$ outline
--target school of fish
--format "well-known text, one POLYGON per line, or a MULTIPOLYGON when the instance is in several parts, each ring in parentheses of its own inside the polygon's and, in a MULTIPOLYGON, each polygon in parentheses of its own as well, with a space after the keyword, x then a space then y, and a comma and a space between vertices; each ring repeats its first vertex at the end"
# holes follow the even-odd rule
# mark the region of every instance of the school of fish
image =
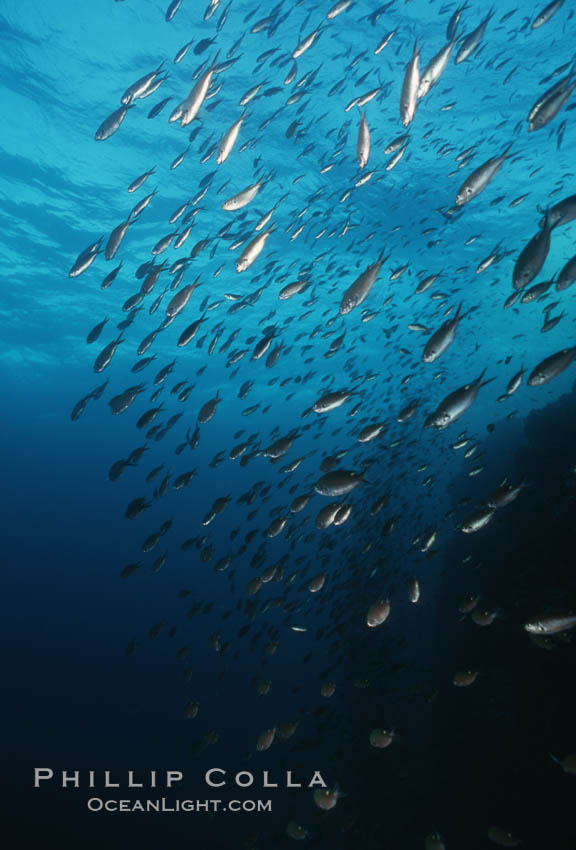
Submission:
MULTIPOLYGON (((131 418, 136 445, 110 461, 109 482, 134 477, 134 493, 124 512, 141 530, 141 551, 119 571, 122 578, 166 571, 183 557, 227 583, 245 623, 235 635, 226 630, 227 610, 209 651, 231 655, 244 638, 267 663, 252 685, 263 699, 274 681, 274 655, 281 641, 299 639, 305 662, 338 632, 333 611, 343 616, 348 562, 362 573, 362 610, 350 615, 374 647, 383 647, 399 595, 418 607, 426 606, 429 561, 442 553, 442 540, 465 534, 473 557, 475 536, 488 533, 525 499, 530 481, 486 476, 484 462, 497 421, 515 417, 514 400, 559 378, 576 361, 576 343, 562 341, 576 278, 576 201, 574 172, 559 174, 552 168, 576 109, 576 63, 568 34, 574 31, 574 8, 566 1, 521 4, 507 13, 472 2, 433 4, 437 28, 419 27, 400 0, 379 6, 352 0, 332 4, 237 2, 173 0, 159 17, 155 43, 147 46, 159 60, 120 81, 108 115, 95 118, 94 141, 128 143, 142 121, 155 121, 168 144, 153 148, 146 172, 118 178, 117 192, 125 195, 125 217, 108 233, 95 232, 70 266, 71 285, 102 289, 102 314, 86 334, 99 380, 71 409, 76 422, 95 401, 110 408, 110 435, 118 416, 131 418), (457 454, 471 479, 472 497, 448 505, 446 469, 457 454), (162 51, 162 28, 184 22, 192 37, 171 57, 162 51), (467 107, 486 120, 462 120, 459 97, 474 98, 474 84, 490 75, 494 93, 467 107), (515 87, 521 50, 542 78, 533 90, 515 87), (168 179, 182 199, 168 217, 153 219, 168 179), (479 338, 470 321, 479 309, 494 315, 494 330, 479 338), (229 469, 230 488, 209 499, 208 475, 229 469), (547 195, 534 194, 530 179, 547 167, 554 178, 547 195), (224 535, 221 518, 233 503, 244 519, 224 535), (136 256, 130 237, 141 228, 151 235, 146 253, 136 256), (420 171, 419 148, 435 151, 434 170, 420 171), (146 523, 164 499, 171 504, 161 522, 146 523), (532 229, 526 233, 517 209, 531 207, 532 229), (235 6, 242 6, 242 30, 229 25, 235 6), (556 56, 540 40, 553 31, 556 56), (165 155, 174 139, 182 149, 175 159, 165 155), (238 180, 238 160, 253 176, 238 180), (404 496, 418 487, 422 505, 404 496), (269 140, 271 124, 283 148, 269 140)), ((574 610, 538 611, 517 629, 527 641, 564 635, 576 626, 574 610)), ((471 583, 470 595, 454 613, 455 634, 472 624, 498 627, 499 616, 471 583)), ((299 723, 288 713, 254 732, 254 750, 261 751, 297 735, 299 723)), ((396 746, 396 734, 378 714, 364 741, 368 752, 396 746)), ((214 604, 191 582, 180 594, 189 618, 212 611, 214 604)), ((323 671, 320 700, 339 699, 338 658, 323 671)), ((456 688, 483 686, 481 669, 446 671, 456 688)), ((313 802, 323 813, 341 804, 337 775, 330 790, 314 793, 313 802)), ((504 826, 490 826, 486 837, 497 846, 519 846, 523 841, 504 826)), ((128 643, 128 656, 147 640, 178 630, 161 622, 128 643)), ((450 848, 448 825, 421 838, 427 850, 450 848)), ((201 683, 183 711, 191 721, 202 715, 201 683)), ((289 821, 286 836, 306 840, 316 827, 289 821)), ((198 752, 219 740, 213 729, 199 739, 198 752)), ((115 0, 128 16, 138 7, 136 0, 115 0)), ((570 774, 575 756, 561 754, 559 764, 570 774)), ((188 645, 176 657, 186 666, 188 645)))

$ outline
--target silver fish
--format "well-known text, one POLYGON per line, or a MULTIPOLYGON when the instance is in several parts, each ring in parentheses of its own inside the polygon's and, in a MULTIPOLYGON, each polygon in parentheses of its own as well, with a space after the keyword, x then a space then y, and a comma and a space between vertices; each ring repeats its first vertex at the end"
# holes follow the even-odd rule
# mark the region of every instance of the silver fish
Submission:
POLYGON ((342 297, 339 310, 340 315, 346 315, 353 309, 361 304, 368 296, 377 278, 383 263, 385 259, 382 253, 377 261, 366 269, 345 291, 342 297))
POLYGON ((96 358, 93 369, 97 373, 102 372, 110 363, 118 347, 124 339, 122 333, 117 339, 112 341, 105 346, 96 358))
POLYGON ((525 623, 524 628, 527 632, 534 634, 557 634, 576 627, 576 615, 571 614, 561 615, 563 614, 551 615, 544 615, 535 620, 531 620, 525 623))
POLYGON ((522 481, 519 485, 515 486, 503 484, 495 489, 490 495, 487 500, 487 503, 490 508, 499 509, 506 507, 515 501, 525 486, 522 481))
POLYGON ((459 64, 469 58, 472 53, 478 48, 482 39, 487 26, 496 11, 492 8, 477 28, 462 38, 455 60, 455 64, 459 64))
POLYGON ((540 386, 552 380, 560 375, 564 370, 570 366, 576 357, 576 346, 564 349, 546 358, 535 367, 529 377, 527 382, 529 386, 540 386))
POLYGON ((528 125, 529 132, 534 132, 544 127, 552 121, 567 102, 576 88, 576 82, 573 82, 560 88, 541 102, 539 106, 533 108, 533 113, 532 117, 528 119, 528 125))
POLYGON ((420 82, 419 63, 419 57, 420 49, 416 41, 414 45, 412 56, 406 68, 401 92, 400 111, 402 123, 406 127, 412 122, 416 109, 420 82))
POLYGON ((133 108, 134 104, 129 104, 119 108, 104 120, 95 133, 95 140, 99 141, 108 139, 118 130, 124 119, 129 109, 133 108))
POLYGON ((162 62, 158 68, 154 71, 145 75, 135 82, 126 90, 121 99, 122 104, 127 105, 133 102, 134 100, 145 97, 149 91, 156 78, 161 72, 164 62, 162 62))
POLYGON ((539 28, 548 22, 553 16, 562 6, 565 0, 552 0, 535 18, 531 26, 533 30, 539 28))
POLYGON ((143 392, 145 388, 144 383, 130 388, 110 399, 109 404, 111 411, 115 416, 126 411, 136 398, 138 394, 143 392))
POLYGON ((465 313, 461 314, 462 303, 460 303, 454 317, 445 321, 437 331, 435 331, 425 345, 422 357, 423 362, 431 363, 438 359, 447 349, 455 339, 456 332, 460 321, 471 312, 470 310, 465 313))
POLYGON ((357 159, 360 168, 364 168, 368 163, 370 152, 370 132, 364 114, 361 114, 361 120, 358 132, 357 143, 357 159))
POLYGON ((169 118, 169 122, 172 123, 179 120, 182 127, 186 126, 191 123, 198 114, 207 94, 214 75, 214 71, 217 63, 218 53, 211 65, 202 74, 195 84, 186 98, 174 109, 169 118))
POLYGON ((552 230, 561 222, 552 223, 552 219, 549 211, 547 211, 542 229, 529 241, 522 250, 515 264, 513 272, 513 286, 515 290, 524 289, 538 275, 546 260, 550 247, 550 237, 552 230))
POLYGON ((448 64, 451 56, 454 45, 454 40, 451 40, 432 58, 421 75, 417 95, 419 99, 425 96, 438 81, 448 64))
POLYGON ((460 418, 471 406, 475 400, 481 387, 485 386, 495 379, 482 380, 486 370, 483 370, 480 376, 472 382, 467 384, 446 396, 434 412, 429 415, 425 421, 424 426, 428 428, 433 427, 439 430, 442 430, 460 418))
POLYGON ((344 391, 337 391, 329 392, 320 397, 314 404, 312 410, 317 413, 326 413, 341 406, 349 398, 354 394, 354 391, 342 390, 344 391))
POLYGON ((510 144, 502 155, 490 159, 475 170, 463 183, 457 193, 455 203, 457 207, 462 206, 480 194, 489 184, 494 178, 500 169, 502 165, 509 157, 509 153, 511 146, 510 144))
POLYGON ((474 533, 486 527, 490 522, 495 514, 494 508, 484 508, 474 512, 464 519, 460 527, 463 533, 474 533))
POLYGON ((560 272, 556 281, 555 287, 558 292, 566 289, 572 285, 576 280, 576 255, 567 262, 560 272))
POLYGON ((112 231, 107 242, 105 249, 105 256, 106 260, 111 260, 115 256, 127 232, 129 226, 133 221, 129 218, 127 221, 123 222, 112 231))
POLYGON ((340 470, 333 470, 325 474, 318 480, 314 486, 315 491, 322 495, 336 497, 349 493, 364 481, 363 475, 354 471, 340 470))

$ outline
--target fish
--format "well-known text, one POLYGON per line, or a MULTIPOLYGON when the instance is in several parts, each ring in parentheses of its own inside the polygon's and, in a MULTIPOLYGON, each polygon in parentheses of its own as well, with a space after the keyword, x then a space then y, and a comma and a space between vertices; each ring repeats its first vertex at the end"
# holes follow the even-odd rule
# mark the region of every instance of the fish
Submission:
POLYGON ((102 253, 101 248, 102 238, 95 243, 82 251, 74 262, 68 274, 70 278, 78 277, 90 267, 100 253, 102 253))
POLYGON ((155 173, 155 167, 153 167, 136 178, 131 182, 127 189, 128 193, 132 193, 138 190, 145 183, 147 179, 155 173))
POLYGON ((422 355, 422 362, 431 363, 438 359, 448 348, 454 341, 459 324, 471 311, 464 313, 461 312, 462 302, 458 306, 457 311, 454 317, 445 321, 440 328, 437 329, 426 343, 422 355))
POLYGON ((269 237, 274 231, 276 227, 272 226, 255 237, 249 242, 243 250, 236 264, 236 271, 239 273, 246 271, 255 261, 263 250, 269 237))
POLYGON ((390 603, 387 599, 380 599, 373 603, 368 610, 366 617, 366 624, 371 628, 377 627, 385 623, 389 616, 391 608, 390 603))
POLYGON ((189 302, 192 295, 196 288, 196 284, 190 284, 177 291, 168 304, 165 311, 166 318, 174 318, 180 314, 185 309, 189 302))
MULTIPOLYGON (((568 197, 548 208, 539 224, 540 229, 544 227, 547 219, 551 228, 567 224, 576 218, 576 195, 572 195, 568 197)), ((542 210, 539 206, 539 211, 542 212, 542 210)))
POLYGON ((452 41, 456 37, 459 24, 463 14, 469 6, 467 2, 460 6, 452 13, 447 26, 446 37, 448 42, 452 41))
POLYGON ((481 387, 485 386, 495 379, 482 380, 486 370, 484 369, 478 378, 473 381, 454 391, 444 398, 435 411, 426 418, 424 425, 428 428, 432 427, 441 430, 447 427, 462 416, 471 406, 475 401, 481 387))
POLYGON ((334 470, 326 473, 318 480, 314 486, 315 492, 325 496, 340 496, 345 495, 354 489, 365 480, 362 474, 346 470, 334 470))
POLYGON ((206 402, 201 408, 198 414, 198 420, 199 424, 205 424, 210 421, 214 416, 221 399, 218 391, 215 397, 206 402))
POLYGON ((504 163, 510 156, 511 145, 509 145, 504 152, 504 153, 496 157, 492 157, 472 172, 461 185, 456 195, 455 203, 458 208, 468 203, 484 191, 489 184, 495 177, 504 163))
POLYGON ((354 390, 341 390, 339 391, 331 391, 321 396, 312 406, 313 411, 319 414, 329 412, 341 406, 349 398, 354 394, 354 390))
POLYGON ((118 415, 126 411, 128 408, 135 400, 140 393, 144 392, 145 388, 145 384, 139 384, 128 388, 124 391, 110 399, 109 404, 112 414, 118 415))
POLYGON ((293 50, 291 55, 294 60, 298 59, 302 55, 313 46, 315 42, 323 30, 323 26, 317 27, 317 29, 310 33, 303 39, 299 43, 293 50))
POLYGON ((242 115, 236 122, 235 121, 226 132, 221 141, 219 146, 216 160, 218 165, 223 164, 228 158, 235 144, 241 128, 246 116, 242 115))
POLYGON ((361 169, 367 165, 370 153, 370 132, 364 114, 361 114, 361 119, 359 128, 357 142, 357 156, 358 164, 361 169))
POLYGON ((455 64, 459 64, 467 60, 478 48, 482 40, 488 24, 496 12, 493 6, 485 17, 476 28, 462 38, 455 59, 455 64))
POLYGON ((531 25, 532 30, 538 29, 550 21, 553 16, 557 13, 564 4, 564 0, 553 0, 537 14, 531 25))
POLYGON ((168 120, 171 123, 179 121, 182 127, 188 126, 197 116, 205 100, 212 81, 217 63, 218 52, 212 63, 201 75, 186 97, 172 112, 168 120))
POLYGON ((463 533, 474 533, 486 527, 492 520, 495 515, 495 510, 490 507, 477 510, 464 519, 460 527, 463 533))
POLYGON ((576 255, 569 260, 567 262, 559 273, 555 283, 555 287, 557 291, 563 291, 569 288, 576 280, 576 255))
POLYGON ((449 63, 455 42, 454 36, 429 62, 420 77, 417 95, 418 99, 422 98, 436 85, 449 63))
POLYGON ((255 198, 262 187, 262 183, 258 182, 249 186, 245 189, 233 196, 227 199, 222 205, 222 209, 229 211, 237 211, 250 203, 255 198))
POLYGON ((419 58, 421 48, 416 41, 413 48, 412 56, 406 67, 402 86, 400 106, 400 111, 402 123, 404 127, 408 127, 414 118, 418 100, 418 96, 420 85, 419 58))
POLYGON ((494 509, 500 509, 509 505, 516 500, 526 485, 522 481, 520 484, 515 486, 504 483, 491 492, 487 500, 488 507, 494 509))
POLYGON ((91 344, 97 340, 108 321, 108 318, 106 318, 93 327, 89 333, 86 339, 87 344, 91 344))
POLYGON ((124 106, 131 104, 134 100, 146 97, 163 67, 164 63, 163 61, 155 71, 149 73, 140 78, 125 91, 121 98, 121 102, 124 106))
POLYGON ((454 674, 452 682, 455 687, 469 687, 477 680, 478 672, 473 670, 459 670, 454 674))
POLYGON ((135 104, 129 103, 127 105, 120 107, 112 112, 100 125, 96 131, 94 137, 96 141, 103 141, 108 139, 117 132, 124 120, 129 110, 133 108, 135 104))
POLYGON ((556 378, 566 369, 570 366, 576 357, 576 345, 574 347, 563 349, 545 358, 534 367, 526 383, 532 387, 541 386, 556 378))
POLYGON ((133 219, 129 218, 128 219, 115 227, 111 233, 106 244, 104 252, 105 258, 107 260, 113 259, 120 247, 126 235, 128 228, 133 221, 133 219))
POLYGON ((111 361, 119 346, 124 341, 123 333, 121 333, 119 337, 106 345, 98 355, 95 360, 93 368, 94 372, 100 373, 110 365, 111 361))
POLYGON ((333 20, 339 15, 346 11, 352 4, 352 0, 340 0, 332 6, 326 14, 326 20, 333 20))
POLYGON ((387 730, 379 728, 376 728, 370 731, 369 742, 372 747, 379 749, 384 749, 390 746, 395 739, 395 734, 393 730, 387 730))
POLYGON ((576 627, 576 614, 567 613, 565 614, 544 614, 534 619, 527 621, 524 625, 524 630, 532 634, 558 634, 569 630, 576 627))
POLYGON ((576 86, 576 80, 572 80, 572 73, 568 78, 552 87, 543 97, 539 98, 530 111, 528 117, 528 130, 530 133, 535 132, 545 127, 557 116, 560 111, 568 102, 576 86))
POLYGON ((172 21, 180 8, 182 4, 183 0, 171 0, 168 6, 165 14, 165 18, 166 22, 172 21))
POLYGON ((359 305, 363 303, 370 293, 380 271, 382 266, 386 259, 382 252, 375 263, 367 267, 365 271, 346 289, 342 296, 339 309, 340 315, 346 315, 359 305))
POLYGON ((550 212, 547 211, 543 225, 536 235, 525 245, 516 261, 513 272, 513 288, 518 291, 528 286, 541 270, 547 258, 550 249, 551 235, 552 231, 559 225, 560 221, 553 222, 550 212))

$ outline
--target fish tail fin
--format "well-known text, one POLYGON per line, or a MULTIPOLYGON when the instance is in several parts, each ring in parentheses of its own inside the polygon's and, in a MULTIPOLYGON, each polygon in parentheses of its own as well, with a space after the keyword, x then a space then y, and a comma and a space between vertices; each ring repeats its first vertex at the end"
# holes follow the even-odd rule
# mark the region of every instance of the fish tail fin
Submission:
POLYGON ((483 387, 489 384, 495 380, 496 378, 497 377, 493 377, 486 380, 480 382, 479 387, 483 387))
POLYGON ((549 754, 550 757, 556 764, 561 765, 562 763, 560 759, 552 753, 550 751, 549 754))
MULTIPOLYGON (((463 312, 464 313, 457 314, 457 318, 459 318, 459 320, 462 320, 476 311, 479 308, 476 306, 474 306, 463 312)), ((462 305, 462 301, 459 306, 459 310, 462 305)))
POLYGON ((541 226, 543 230, 547 230, 551 232, 559 226, 564 223, 565 217, 566 216, 562 216, 554 222, 551 223, 551 207, 547 207, 545 210, 541 210, 544 215, 544 220, 541 226))
POLYGON ((480 388, 487 385, 488 384, 495 380, 495 377, 485 380, 483 380, 486 371, 486 367, 480 375, 476 380, 474 383, 480 388))

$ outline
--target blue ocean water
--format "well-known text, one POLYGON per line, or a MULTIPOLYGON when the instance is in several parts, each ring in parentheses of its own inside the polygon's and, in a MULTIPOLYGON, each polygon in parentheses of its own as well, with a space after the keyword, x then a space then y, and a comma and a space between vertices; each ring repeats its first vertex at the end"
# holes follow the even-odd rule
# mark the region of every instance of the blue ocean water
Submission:
MULTIPOLYGON (((572 99, 543 129, 528 133, 527 115, 537 98, 572 71, 574 6, 566 1, 543 27, 531 28, 541 5, 497 2, 478 49, 461 64, 452 57, 438 82, 419 102, 408 130, 400 122, 401 89, 415 41, 421 48, 420 71, 445 44, 454 2, 354 3, 330 20, 331 3, 218 3, 207 21, 203 4, 184 0, 170 22, 158 0, 5 2, 0 3, 3 125, 0 146, 3 267, 1 366, 4 389, 4 618, 8 765, 2 781, 12 823, 31 845, 47 834, 62 846, 274 847, 292 843, 285 827, 294 820, 316 846, 487 847, 495 824, 522 838, 525 846, 574 848, 574 829, 567 811, 572 779, 550 757, 576 752, 568 675, 574 656, 568 631, 540 646, 532 643, 522 624, 541 613, 574 611, 576 585, 572 574, 574 366, 541 387, 525 380, 543 359, 574 344, 574 289, 551 289, 530 302, 506 306, 519 253, 538 231, 543 210, 574 194, 572 99), (202 777, 209 767, 309 778, 316 769, 343 795, 329 812, 315 805, 311 790, 241 791, 239 798, 274 797, 272 813, 199 815, 90 814, 87 789, 33 788, 33 767, 61 770, 183 770, 186 798, 210 798, 202 777), (340 468, 364 473, 366 481, 339 500, 353 507, 345 523, 319 530, 315 518, 332 499, 312 492, 332 456, 340 468), (138 344, 164 321, 172 290, 150 316, 152 301, 177 277, 171 264, 194 251, 179 287, 200 283, 185 309, 144 354, 156 360, 134 375, 138 344), (166 260, 166 267, 103 374, 93 374, 94 360, 129 314, 121 308, 142 284, 141 264, 166 260), (114 259, 99 255, 83 275, 68 277, 77 255, 125 221, 136 203, 154 189, 158 194, 131 224, 114 259), (489 382, 463 417, 444 430, 424 428, 424 421, 446 396, 484 373, 489 382), (136 99, 116 133, 100 142, 94 135, 130 85, 162 64, 167 78, 152 96, 136 99), (196 120, 186 127, 167 119, 207 66, 238 58, 216 75, 196 120), (478 533, 464 535, 459 527, 504 479, 524 489, 478 533), (484 191, 460 209, 454 203, 464 178, 510 146, 509 156, 484 191), (434 363, 421 362, 424 344, 461 302, 465 313, 452 346, 434 363), (385 259, 367 300, 346 315, 339 313, 343 293, 379 256, 385 259), (260 219, 271 210, 272 231, 260 256, 241 274, 234 267, 260 219), (180 249, 151 254, 160 237, 186 228, 168 219, 186 201, 193 231, 180 249), (350 102, 378 89, 362 108, 370 133, 369 164, 359 169, 356 150, 361 110, 350 102), (257 197, 238 213, 221 209, 225 199, 264 179, 257 197), (146 388, 124 414, 112 416, 108 401, 139 382, 146 388), (217 166, 217 145, 241 114, 246 115, 229 159, 217 166), (252 353, 270 327, 281 352, 271 367, 252 353), (310 409, 324 393, 353 390, 346 403, 324 415, 310 409), (458 608, 469 594, 495 621, 485 629, 458 608), (365 624, 370 604, 390 599, 390 618, 376 630, 365 624), (277 438, 292 434, 296 441, 276 464, 262 454, 277 438), (144 445, 143 459, 110 482, 110 467, 144 445), (406 153, 390 171, 386 146, 407 131, 406 153), (162 403, 155 432, 135 427, 140 415, 162 403), (453 688, 453 674, 462 668, 480 673, 472 688, 453 688), (320 27, 288 84, 294 48, 320 27), (370 747, 372 729, 395 730, 391 748, 370 747), (108 378, 106 389, 73 421, 72 408, 108 378), (179 334, 200 316, 205 319, 194 341, 179 349, 179 334), (157 402, 150 401, 158 371, 176 359, 157 402), (304 277, 310 285, 288 300, 278 298, 283 286, 304 277), (146 512, 130 521, 125 508, 138 496, 151 501, 146 512), (142 552, 143 542, 169 520, 172 524, 152 552, 142 552), (219 393, 214 419, 198 426, 198 412, 219 393), (231 499, 210 525, 201 524, 216 498, 231 499), (362 427, 384 423, 374 441, 358 442, 362 427), (258 735, 276 728, 273 747, 257 752, 258 735), (502 402, 509 380, 525 369, 520 388, 502 402), (417 576, 422 598, 411 604, 406 585, 417 576), (302 513, 289 511, 295 497, 313 493, 302 513), (128 194, 130 182, 154 167, 143 188, 128 194), (194 387, 185 402, 171 391, 179 381, 194 387), (175 478, 194 470, 190 486, 174 490, 175 478), (325 570, 326 585, 312 594, 309 581, 325 570), (85 337, 104 318, 104 331, 90 346, 85 337), (228 458, 234 447, 249 439, 242 461, 228 458), (277 729, 298 722, 292 738, 282 742, 277 729), (265 533, 279 516, 287 519, 280 535, 265 533), (417 401, 415 416, 398 423, 398 413, 417 401), (146 116, 165 96, 172 99, 156 118, 146 116), (430 273, 439 277, 424 293, 415 288, 430 273), (238 102, 257 83, 262 87, 244 108, 238 102), (477 267, 497 249, 498 260, 478 274, 477 267), (557 326, 542 334, 545 319, 562 314, 557 326), (270 694, 257 695, 257 682, 270 680, 270 694), (123 261, 109 289, 101 280, 123 261), (199 446, 181 445, 199 427, 199 446), (173 57, 190 40, 190 49, 177 65, 173 57), (319 691, 329 681, 337 686, 332 698, 319 691), (124 579, 120 571, 134 562, 141 567, 124 579), (200 704, 196 718, 185 717, 192 701, 200 704), (265 577, 256 595, 247 585, 265 577), (156 492, 169 472, 166 495, 156 492)), ((555 227, 546 261, 533 283, 553 279, 574 254, 574 222, 555 227)), ((458 37, 475 29, 490 10, 472 3, 462 13, 458 37)))

